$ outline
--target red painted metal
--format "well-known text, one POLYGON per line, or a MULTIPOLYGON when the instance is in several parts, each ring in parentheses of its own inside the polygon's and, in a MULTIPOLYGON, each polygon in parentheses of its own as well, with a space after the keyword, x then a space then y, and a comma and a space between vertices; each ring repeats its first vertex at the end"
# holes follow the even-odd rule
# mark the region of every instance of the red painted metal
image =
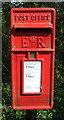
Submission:
POLYGON ((54 9, 55 8, 15 8, 11 9, 11 47, 11 64, 12 88, 12 107, 15 109, 52 109, 53 105, 54 91, 54 64, 55 46, 55 25, 56 13, 54 9), (41 61, 41 91, 38 93, 24 93, 24 62, 26 61, 41 61), (33 52, 35 53, 35 57, 33 58, 31 58, 31 52, 33 52))

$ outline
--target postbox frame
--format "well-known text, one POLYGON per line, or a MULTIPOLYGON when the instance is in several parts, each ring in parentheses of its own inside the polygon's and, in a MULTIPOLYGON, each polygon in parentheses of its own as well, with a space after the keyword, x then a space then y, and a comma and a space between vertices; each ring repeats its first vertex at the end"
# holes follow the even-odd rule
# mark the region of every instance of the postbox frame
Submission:
MULTIPOLYGON (((56 13, 54 8, 13 8, 11 11, 11 28, 10 26, 11 30, 11 61, 12 75, 11 73, 12 79, 12 107, 17 110, 18 109, 22 109, 20 110, 24 109, 22 110, 28 109, 26 110, 31 109, 52 109, 53 105, 54 91, 53 93, 54 89, 54 63, 55 47, 55 21, 56 13), (37 59, 39 58, 35 59, 34 57, 34 59, 29 57, 30 56, 29 53, 30 55, 29 51, 33 51, 37 52, 36 53, 38 57, 38 52, 42 51, 45 52, 51 52, 51 60, 52 58, 51 67, 51 81, 50 85, 51 83, 50 90, 51 90, 50 93, 50 105, 48 106, 38 105, 40 106, 34 105, 31 106, 31 105, 26 106, 28 105, 25 106, 25 105, 20 106, 22 105, 18 105, 16 97, 17 94, 17 98, 19 98, 18 93, 19 87, 17 90, 16 92, 16 90, 17 86, 16 87, 15 89, 15 84, 17 85, 17 84, 18 83, 19 84, 18 82, 16 83, 15 74, 17 74, 13 71, 15 71, 16 65, 15 60, 16 62, 16 58, 15 56, 19 51, 22 52, 24 51, 25 52, 27 51, 28 53, 28 59, 23 60, 24 63, 25 60, 32 61, 32 60, 35 61, 37 60, 42 62, 43 61, 45 60, 41 59, 37 59), (13 35, 12 33, 16 28, 20 28, 20 26, 21 24, 16 24, 15 26, 13 18, 14 16, 14 11, 27 12, 32 12, 30 11, 34 12, 38 12, 36 11, 40 12, 44 12, 42 11, 47 12, 52 12, 53 17, 52 15, 53 24, 49 24, 48 26, 48 24, 44 25, 43 24, 43 28, 50 28, 52 30, 53 36, 52 34, 53 38, 51 50, 50 48, 46 48, 40 49, 42 48, 37 49, 39 48, 33 48, 32 50, 32 48, 28 51, 26 48, 22 48, 18 49, 19 48, 14 48, 14 45, 12 39, 13 39, 13 35)), ((24 26, 22 23, 22 28, 26 29, 25 28, 42 28, 42 27, 39 23, 38 26, 39 27, 37 27, 37 23, 33 25, 29 23, 28 22, 28 26, 25 24, 24 26)), ((18 88, 19 86, 21 85, 18 85, 18 88)), ((28 95, 27 93, 26 95, 28 95)), ((44 65, 44 62, 43 63, 44 65)))

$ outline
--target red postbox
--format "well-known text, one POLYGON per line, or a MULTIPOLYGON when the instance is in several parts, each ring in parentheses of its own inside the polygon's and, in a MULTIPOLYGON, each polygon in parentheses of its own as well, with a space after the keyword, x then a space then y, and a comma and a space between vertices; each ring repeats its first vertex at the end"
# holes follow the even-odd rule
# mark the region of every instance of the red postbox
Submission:
POLYGON ((14 8, 12 9, 11 10, 11 64, 12 82, 12 105, 14 109, 51 109, 53 106, 54 88, 54 63, 55 45, 55 22, 56 14, 54 9, 52 8, 14 8))

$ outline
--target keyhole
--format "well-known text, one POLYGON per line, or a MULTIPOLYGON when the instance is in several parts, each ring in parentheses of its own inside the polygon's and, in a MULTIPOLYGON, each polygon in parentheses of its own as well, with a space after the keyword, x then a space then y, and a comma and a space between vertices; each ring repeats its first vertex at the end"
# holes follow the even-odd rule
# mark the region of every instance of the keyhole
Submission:
POLYGON ((34 51, 30 52, 30 58, 36 58, 36 52, 32 52, 34 51))

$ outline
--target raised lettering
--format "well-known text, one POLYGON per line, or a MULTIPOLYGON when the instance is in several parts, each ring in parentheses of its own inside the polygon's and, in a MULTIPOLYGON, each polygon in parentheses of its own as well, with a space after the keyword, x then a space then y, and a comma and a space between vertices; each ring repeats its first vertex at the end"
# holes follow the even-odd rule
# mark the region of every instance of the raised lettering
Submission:
POLYGON ((43 37, 31 36, 29 37, 21 37, 21 41, 23 49, 24 48, 45 48, 46 46, 43 41, 43 37))
POLYGON ((31 15, 31 20, 36 20, 36 16, 34 14, 32 17, 31 15))
POLYGON ((24 37, 20 38, 22 39, 22 47, 26 47, 24 48, 28 47, 29 42, 28 37, 24 37))
POLYGON ((18 20, 18 22, 21 21, 29 20, 29 17, 28 16, 20 15, 16 15, 15 18, 16 23, 18 20))
POLYGON ((38 37, 38 47, 42 47, 45 48, 46 47, 44 43, 43 42, 43 37, 38 37))
POLYGON ((15 22, 21 22, 25 21, 23 22, 29 21, 27 22, 35 21, 46 22, 44 21, 48 22, 47 21, 50 22, 51 22, 51 16, 47 14, 43 15, 36 15, 38 14, 34 15, 29 15, 31 14, 27 15, 15 15, 15 22))

